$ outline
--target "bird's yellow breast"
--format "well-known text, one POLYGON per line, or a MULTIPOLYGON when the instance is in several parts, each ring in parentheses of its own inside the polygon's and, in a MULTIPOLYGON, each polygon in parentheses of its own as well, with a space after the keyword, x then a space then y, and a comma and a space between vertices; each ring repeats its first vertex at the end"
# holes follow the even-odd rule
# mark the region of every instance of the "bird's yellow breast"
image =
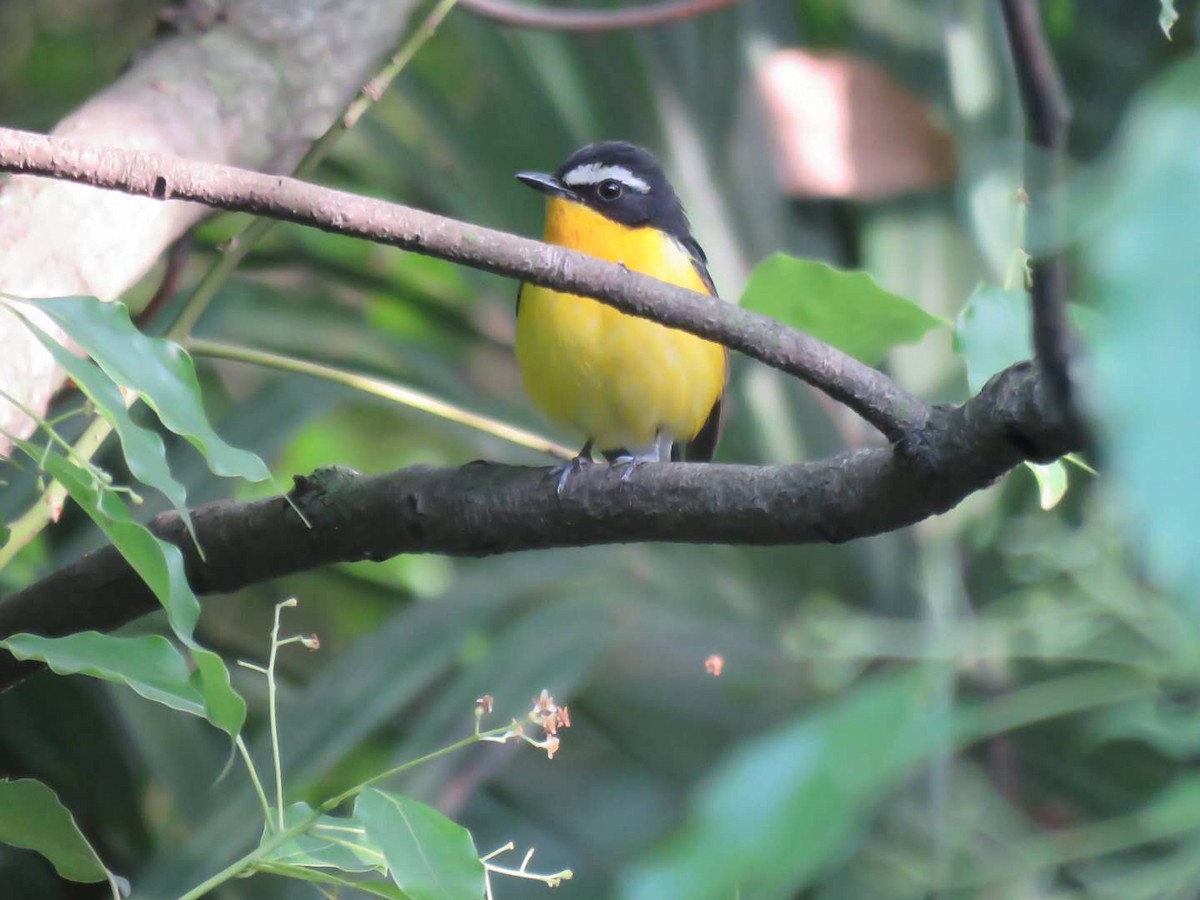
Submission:
MULTIPOLYGON (((688 334, 628 315, 590 299, 526 284, 521 291, 515 348, 529 396, 552 419, 575 426, 603 450, 643 448, 651 444, 659 432, 685 443, 698 433, 725 387, 727 357, 722 347, 688 334)), ((556 196, 548 201, 545 239, 692 290, 709 292, 686 250, 670 236, 653 228, 632 228, 616 223, 583 205, 556 196)))

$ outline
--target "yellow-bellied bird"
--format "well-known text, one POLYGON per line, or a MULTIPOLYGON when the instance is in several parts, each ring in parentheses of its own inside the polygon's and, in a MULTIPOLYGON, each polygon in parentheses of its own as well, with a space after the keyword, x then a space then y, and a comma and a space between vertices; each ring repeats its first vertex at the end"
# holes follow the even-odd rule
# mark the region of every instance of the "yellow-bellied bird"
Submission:
MULTIPOLYGON (((642 462, 681 459, 705 461, 712 458, 721 428, 723 396, 728 375, 728 353, 722 346, 617 310, 585 297, 563 293, 523 283, 517 303, 516 352, 530 398, 553 420, 575 427, 587 438, 578 456, 560 470, 558 489, 560 494, 569 474, 590 461, 594 446, 613 464, 625 466, 624 479, 642 462)), ((525 171, 515 177, 547 195, 545 240, 714 297, 717 302, 704 251, 693 237, 682 205, 655 157, 645 149, 621 141, 589 144, 570 156, 553 175, 525 171)))

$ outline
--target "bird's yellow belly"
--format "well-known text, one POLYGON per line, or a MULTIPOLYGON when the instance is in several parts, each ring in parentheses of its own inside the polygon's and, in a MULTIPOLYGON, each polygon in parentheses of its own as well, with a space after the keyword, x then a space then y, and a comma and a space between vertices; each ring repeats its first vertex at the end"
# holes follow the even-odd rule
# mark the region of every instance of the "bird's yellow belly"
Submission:
MULTIPOLYGON (((660 433, 685 443, 698 433, 723 390, 726 378, 726 358, 723 347, 685 333, 625 314, 590 299, 525 284, 522 290, 517 325, 516 351, 529 396, 551 419, 574 426, 603 450, 649 447, 660 433)), ((584 207, 556 198, 549 202, 546 240, 563 244, 693 290, 708 291, 686 252, 672 238, 649 228, 633 229, 614 223, 584 207)))

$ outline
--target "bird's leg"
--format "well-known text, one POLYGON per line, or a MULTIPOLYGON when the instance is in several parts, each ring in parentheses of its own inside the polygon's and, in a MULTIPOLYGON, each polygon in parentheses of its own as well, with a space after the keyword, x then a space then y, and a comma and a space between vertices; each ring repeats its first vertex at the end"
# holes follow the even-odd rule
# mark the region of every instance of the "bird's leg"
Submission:
POLYGON ((611 466, 625 469, 619 478, 623 482, 627 482, 637 467, 646 462, 670 461, 673 441, 669 436, 659 433, 652 444, 643 451, 624 452, 612 459, 611 466))
POLYGON ((575 457, 562 465, 552 469, 550 473, 551 477, 556 479, 556 495, 562 497, 568 479, 570 475, 580 472, 584 467, 593 463, 592 455, 593 441, 588 439, 575 457))

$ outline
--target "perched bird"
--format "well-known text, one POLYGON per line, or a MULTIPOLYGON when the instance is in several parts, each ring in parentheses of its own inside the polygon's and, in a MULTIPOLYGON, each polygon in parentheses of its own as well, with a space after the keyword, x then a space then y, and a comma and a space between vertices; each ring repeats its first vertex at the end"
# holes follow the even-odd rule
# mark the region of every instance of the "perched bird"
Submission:
MULTIPOLYGON (((720 432, 728 365, 728 351, 718 344, 627 314, 585 297, 561 293, 526 282, 518 295, 516 352, 529 396, 553 420, 575 427, 587 438, 578 456, 559 471, 559 493, 570 475, 592 460, 592 448, 599 449, 612 464, 626 467, 625 480, 641 462, 677 460, 681 458, 706 461, 712 458, 720 432)), ((621 141, 589 144, 571 155, 554 174, 521 172, 516 179, 547 195, 545 240, 714 297, 716 293, 703 250, 692 236, 683 207, 656 158, 643 148, 621 141)))

